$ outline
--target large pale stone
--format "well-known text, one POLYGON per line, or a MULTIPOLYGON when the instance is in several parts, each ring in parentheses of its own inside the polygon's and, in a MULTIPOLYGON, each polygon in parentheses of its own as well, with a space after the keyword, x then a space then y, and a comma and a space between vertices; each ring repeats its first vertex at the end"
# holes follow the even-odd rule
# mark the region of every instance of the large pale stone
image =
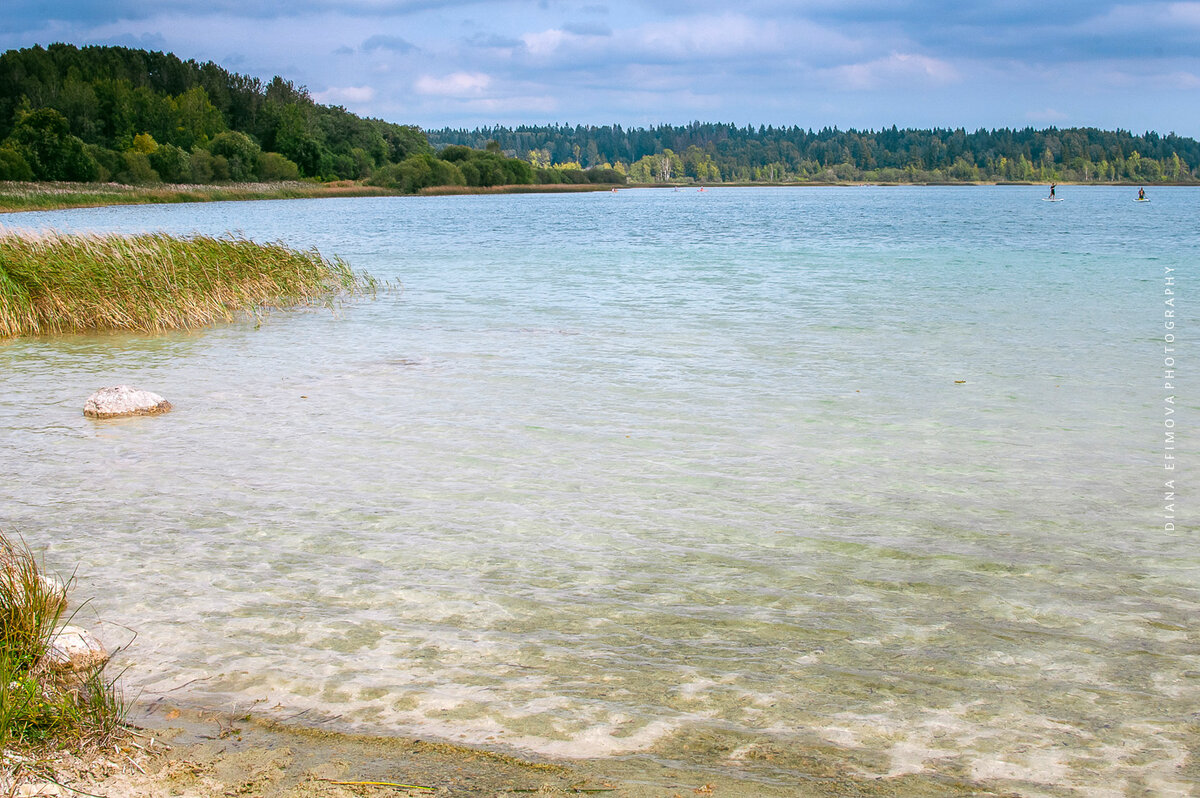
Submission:
POLYGON ((63 627, 52 636, 46 654, 46 664, 54 670, 72 672, 85 672, 104 664, 109 658, 109 653, 103 645, 84 628, 69 625, 63 627))
POLYGON ((92 394, 85 402, 84 416, 101 419, 137 415, 150 415, 164 413, 171 409, 171 404, 159 395, 127 385, 120 385, 101 389, 92 394))

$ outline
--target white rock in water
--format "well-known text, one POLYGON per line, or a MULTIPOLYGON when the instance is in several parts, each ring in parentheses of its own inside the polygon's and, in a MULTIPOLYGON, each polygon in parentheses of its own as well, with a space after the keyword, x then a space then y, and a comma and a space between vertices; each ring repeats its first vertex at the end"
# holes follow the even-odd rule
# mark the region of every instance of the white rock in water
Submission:
POLYGON ((88 671, 105 663, 109 658, 109 653, 103 645, 84 628, 69 625, 63 627, 52 636, 46 654, 46 664, 55 670, 74 672, 88 671))
POLYGON ((164 398, 156 394, 126 385, 101 388, 88 398, 84 407, 84 416, 101 419, 135 415, 150 415, 164 413, 171 409, 171 404, 164 398))

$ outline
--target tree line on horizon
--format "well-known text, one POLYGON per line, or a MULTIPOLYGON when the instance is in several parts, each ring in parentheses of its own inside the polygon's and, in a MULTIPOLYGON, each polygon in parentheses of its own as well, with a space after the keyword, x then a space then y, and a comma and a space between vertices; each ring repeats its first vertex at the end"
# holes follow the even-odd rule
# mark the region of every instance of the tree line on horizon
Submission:
POLYGON ((968 131, 961 129, 900 129, 895 126, 873 131, 761 126, 693 122, 689 125, 624 128, 619 125, 557 125, 426 130, 427 139, 436 147, 451 145, 477 146, 494 140, 503 151, 537 164, 571 162, 584 167, 615 168, 637 183, 710 182, 977 182, 1197 182, 1200 177, 1200 143, 1191 138, 1148 132, 1142 135, 1093 128, 1003 129, 968 131))
POLYGON ((410 194, 427 187, 578 183, 641 184, 692 182, 969 182, 974 181, 1197 182, 1200 177, 1200 143, 1188 137, 1084 128, 1035 130, 889 129, 870 131, 700 123, 636 128, 556 125, 432 130, 356 116, 342 107, 315 103, 305 88, 277 76, 267 82, 166 53, 119 47, 51 44, 0 53, 0 179, 158 184, 296 180, 360 180, 410 194))
POLYGON ((195 184, 306 179, 361 180, 410 193, 434 185, 490 186, 511 183, 533 183, 543 176, 549 182, 602 182, 613 177, 601 170, 564 175, 562 169, 540 172, 526 161, 503 156, 496 148, 458 148, 447 155, 436 153, 419 127, 356 116, 342 107, 317 104, 305 89, 277 76, 269 82, 230 72, 211 62, 184 61, 172 54, 120 47, 53 44, 0 53, 0 180, 195 184))

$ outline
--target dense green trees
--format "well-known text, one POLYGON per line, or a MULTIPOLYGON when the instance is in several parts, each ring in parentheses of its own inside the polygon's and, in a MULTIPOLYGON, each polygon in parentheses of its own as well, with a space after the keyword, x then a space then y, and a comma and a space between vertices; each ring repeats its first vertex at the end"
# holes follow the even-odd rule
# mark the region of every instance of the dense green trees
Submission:
POLYGON ((268 82, 228 72, 215 64, 184 61, 170 54, 116 47, 84 47, 58 44, 4 52, 0 57, 0 179, 171 181, 201 182, 306 177, 324 179, 360 179, 375 170, 419 153, 434 154, 420 129, 355 116, 342 108, 316 104, 304 89, 278 77, 268 82))
POLYGON ((116 47, 84 47, 56 44, 0 53, 0 180, 112 180, 135 183, 310 179, 369 179, 371 183, 409 192, 437 185, 486 187, 529 183, 822 182, 861 180, 882 182, 1003 181, 1195 182, 1200 176, 1200 143, 1190 138, 1092 129, 909 130, 894 127, 873 131, 709 124, 624 129, 620 126, 531 126, 432 131, 359 117, 340 107, 315 104, 305 89, 277 76, 268 82, 162 53, 116 47))
POLYGON ((505 152, 519 153, 536 168, 569 163, 577 167, 612 168, 625 172, 634 182, 801 181, 1036 181, 1059 180, 1096 181, 1193 182, 1200 178, 1200 144, 1194 139, 1150 132, 1138 137, 1126 131, 1104 131, 1092 128, 1036 130, 1032 128, 967 131, 962 129, 904 130, 893 127, 875 131, 801 128, 694 123, 688 125, 625 129, 620 126, 557 126, 487 127, 469 131, 450 129, 426 131, 431 144, 440 148, 455 145, 478 147, 495 140, 505 152))
POLYGON ((4 145, 13 154, 7 157, 18 163, 23 160, 35 180, 70 180, 87 181, 94 180, 99 172, 99 165, 87 151, 83 141, 70 133, 67 119, 53 108, 42 108, 35 111, 20 109, 16 113, 15 123, 4 145))
POLYGON ((535 170, 529 162, 505 156, 494 142, 488 151, 460 147, 439 158, 419 128, 359 117, 341 108, 316 104, 305 90, 278 76, 268 82, 228 72, 215 64, 181 60, 172 55, 117 47, 85 47, 59 44, 5 52, 0 57, 0 180, 112 180, 135 183, 318 179, 371 179, 372 183, 411 193, 430 186, 528 184, 540 179, 552 182, 624 181, 624 175, 566 169, 535 170))
POLYGON ((445 186, 467 186, 484 188, 506 185, 551 184, 626 183, 625 175, 614 170, 593 169, 589 170, 533 167, 528 161, 504 156, 494 142, 490 142, 483 151, 456 145, 446 147, 435 157, 425 152, 411 156, 401 162, 378 169, 368 179, 367 183, 393 188, 411 194, 428 187, 445 186))
POLYGON ((415 193, 424 188, 435 186, 459 186, 466 185, 465 177, 457 165, 434 157, 426 152, 408 157, 399 163, 386 166, 376 171, 368 180, 369 184, 391 188, 407 193, 415 193))

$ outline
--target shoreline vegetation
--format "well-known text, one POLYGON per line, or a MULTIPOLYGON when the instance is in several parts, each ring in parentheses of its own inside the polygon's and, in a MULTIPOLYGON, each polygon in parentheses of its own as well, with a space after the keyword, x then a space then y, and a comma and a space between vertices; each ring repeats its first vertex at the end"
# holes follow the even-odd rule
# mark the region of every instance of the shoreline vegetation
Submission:
MULTIPOLYGON (((790 182, 735 182, 709 183, 690 181, 664 183, 594 184, 526 184, 485 186, 427 186, 410 193, 359 181, 341 180, 329 183, 306 181, 262 182, 219 185, 163 184, 150 186, 113 183, 93 183, 0 181, 0 214, 128 205, 162 204, 402 196, 452 196, 553 193, 608 192, 618 190, 650 188, 667 189, 742 187, 929 186, 975 186, 979 185, 1024 186, 1044 185, 1039 181, 1009 181, 951 180, 910 183, 849 180, 790 182)), ((1111 186, 1140 186, 1149 184, 1134 181, 1104 182, 1095 181, 1082 182, 1055 181, 1058 185, 1111 186)), ((1158 182, 1154 187, 1191 186, 1191 182, 1158 182)))
POLYGON ((60 43, 0 52, 0 181, 65 181, 102 186, 109 183, 165 188, 168 197, 180 194, 183 185, 212 187, 219 194, 238 182, 349 184, 398 194, 549 190, 549 186, 753 185, 999 183, 1200 184, 1200 141, 1177 134, 1089 128, 911 129, 847 130, 699 122, 643 128, 614 125, 544 125, 431 130, 354 115, 342 107, 318 104, 306 89, 276 75, 270 82, 156 51, 60 43))
POLYGON ((631 183, 847 183, 861 182, 895 184, 1002 183, 1195 184, 1200 181, 1200 142, 1190 137, 1091 128, 999 129, 969 131, 959 128, 844 130, 826 127, 818 131, 800 126, 744 126, 696 121, 686 125, 660 125, 649 128, 624 128, 619 125, 526 125, 423 131, 438 153, 480 146, 525 160, 535 166, 613 168, 631 183))
POLYGON ((268 309, 332 303, 336 295, 374 293, 378 283, 366 273, 356 273, 340 258, 327 259, 315 250, 295 250, 279 243, 258 243, 234 235, 178 237, 160 233, 133 235, 100 235, 20 232, 0 234, 0 338, 93 330, 135 330, 151 332, 202 327, 218 321, 231 321, 240 314, 257 315, 268 309))
POLYGON ((115 183, 103 183, 10 181, 0 183, 0 213, 59 210, 120 205, 163 204, 223 201, 245 201, 394 195, 394 191, 353 181, 338 181, 330 183, 295 181, 240 183, 221 185, 178 184, 138 185, 115 183))
MULTIPOLYGON (((369 185, 362 181, 341 180, 328 183, 309 181, 260 182, 217 185, 183 184, 138 185, 114 183, 0 181, 0 214, 123 205, 164 204, 208 202, 401 196, 406 192, 381 186, 369 185)), ((461 186, 424 187, 415 193, 426 196, 513 193, 561 193, 611 190, 612 186, 603 184, 536 184, 526 185, 481 187, 461 186)))

